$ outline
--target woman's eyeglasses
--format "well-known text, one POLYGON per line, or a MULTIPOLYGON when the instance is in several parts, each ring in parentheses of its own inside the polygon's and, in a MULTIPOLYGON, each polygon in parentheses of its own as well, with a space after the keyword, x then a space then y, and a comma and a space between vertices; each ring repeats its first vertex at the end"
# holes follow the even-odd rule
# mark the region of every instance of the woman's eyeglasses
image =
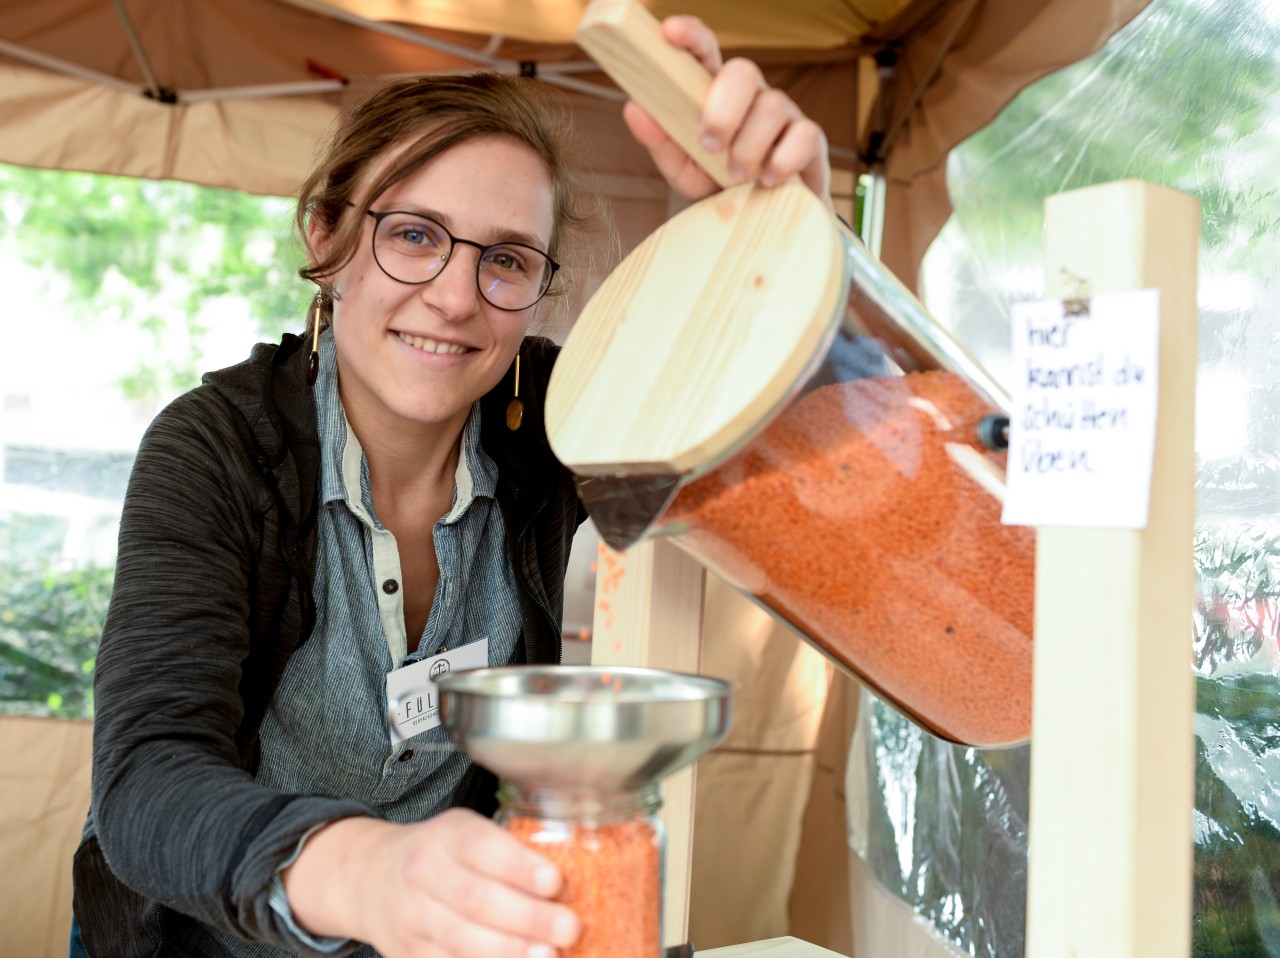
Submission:
POLYGON ((480 294, 489 303, 500 310, 517 311, 531 307, 542 298, 559 266, 547 254, 527 245, 509 242, 487 245, 456 237, 441 224, 420 214, 403 211, 369 211, 368 215, 374 220, 372 244, 375 261, 387 276, 401 283, 418 285, 433 280, 445 269, 456 246, 460 244, 476 248, 479 252, 477 263, 477 283, 480 294))

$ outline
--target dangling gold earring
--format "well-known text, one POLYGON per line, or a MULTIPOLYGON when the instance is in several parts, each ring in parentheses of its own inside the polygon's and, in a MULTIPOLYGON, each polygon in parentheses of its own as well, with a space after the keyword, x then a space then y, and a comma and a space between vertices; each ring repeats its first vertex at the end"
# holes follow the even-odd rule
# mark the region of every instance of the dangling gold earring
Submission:
POLYGON ((523 405, 519 398, 520 360, 520 356, 518 352, 515 358, 514 378, 515 382, 514 398, 509 403, 506 410, 506 423, 510 431, 515 431, 519 429, 522 423, 523 413, 523 405))
POLYGON ((308 385, 314 385, 318 377, 319 367, 318 345, 320 336, 322 293, 318 291, 313 301, 313 312, 312 316, 313 332, 312 350, 309 358, 307 375, 308 379, 308 385))

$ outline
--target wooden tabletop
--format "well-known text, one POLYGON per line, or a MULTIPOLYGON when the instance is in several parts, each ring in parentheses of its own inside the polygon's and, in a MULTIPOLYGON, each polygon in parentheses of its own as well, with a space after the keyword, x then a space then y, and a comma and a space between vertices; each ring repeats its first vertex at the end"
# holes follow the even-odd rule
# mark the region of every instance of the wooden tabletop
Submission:
POLYGON ((753 958, 843 958, 837 953, 817 946, 793 937, 781 937, 771 939, 702 951, 695 951, 695 958, 739 958, 739 956, 753 956, 753 958))

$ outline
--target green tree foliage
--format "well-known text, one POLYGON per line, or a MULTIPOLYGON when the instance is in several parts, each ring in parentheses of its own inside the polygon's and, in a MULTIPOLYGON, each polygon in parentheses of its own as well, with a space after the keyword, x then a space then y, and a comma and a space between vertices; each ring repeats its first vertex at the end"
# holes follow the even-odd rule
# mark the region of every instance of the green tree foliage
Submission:
MULTIPOLYGON (((103 358, 121 365, 119 385, 125 398, 161 403, 195 385, 205 368, 204 349, 219 304, 250 316, 258 338, 274 340, 285 330, 301 330, 310 288, 296 275, 305 258, 292 230, 291 201, 178 183, 0 166, 0 244, 7 255, 19 257, 42 275, 46 293, 66 315, 81 323, 143 329, 152 347, 132 356, 103 358)), ((92 671, 114 576, 112 565, 85 564, 63 554, 68 517, 0 510, 0 711, 71 717, 92 716, 92 671)), ((0 481, 25 482, 10 475, 0 481)))
POLYGON ((204 306, 223 297, 237 297, 256 321, 261 337, 274 340, 282 330, 301 328, 309 291, 296 274, 305 258, 291 230, 292 202, 181 183, 0 166, 0 208, 12 248, 27 262, 46 271, 69 313, 87 322, 128 324, 148 331, 157 347, 150 356, 139 356, 121 383, 127 397, 153 399, 172 395, 196 384, 201 371, 201 345, 208 330, 204 306), (174 340, 184 344, 175 356, 174 340))
POLYGON ((952 201, 972 239, 1039 257, 1043 199, 1059 192, 1126 178, 1138 178, 1192 194, 1202 203, 1204 245, 1247 259, 1257 236, 1272 233, 1280 214, 1280 201, 1267 179, 1255 182, 1233 161, 1241 141, 1264 132, 1280 85, 1280 22, 1268 0, 1158 0, 1110 42, 1104 52, 1030 86, 988 126, 951 155, 952 201))
POLYGON ((1273 675, 1250 673, 1211 680, 1197 678, 1197 746, 1195 781, 1195 838, 1193 955, 1197 958, 1258 958, 1275 955, 1280 938, 1280 835, 1273 806, 1274 785, 1268 786, 1268 779, 1280 772, 1276 759, 1280 736, 1280 684, 1273 675))
POLYGON ((70 568, 58 563, 59 521, 53 517, 16 516, 0 523, 0 712, 87 718, 92 714, 92 674, 115 568, 92 565, 70 568))

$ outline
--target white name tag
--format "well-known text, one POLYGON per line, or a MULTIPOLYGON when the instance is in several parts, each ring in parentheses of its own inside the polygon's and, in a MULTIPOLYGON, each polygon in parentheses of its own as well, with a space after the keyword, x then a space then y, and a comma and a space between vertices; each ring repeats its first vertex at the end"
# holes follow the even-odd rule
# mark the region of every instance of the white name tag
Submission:
POLYGON ((390 741, 393 748, 408 739, 441 724, 439 694, 435 684, 436 679, 451 672, 483 668, 489 665, 487 637, 457 649, 434 656, 390 672, 386 678, 390 741))

